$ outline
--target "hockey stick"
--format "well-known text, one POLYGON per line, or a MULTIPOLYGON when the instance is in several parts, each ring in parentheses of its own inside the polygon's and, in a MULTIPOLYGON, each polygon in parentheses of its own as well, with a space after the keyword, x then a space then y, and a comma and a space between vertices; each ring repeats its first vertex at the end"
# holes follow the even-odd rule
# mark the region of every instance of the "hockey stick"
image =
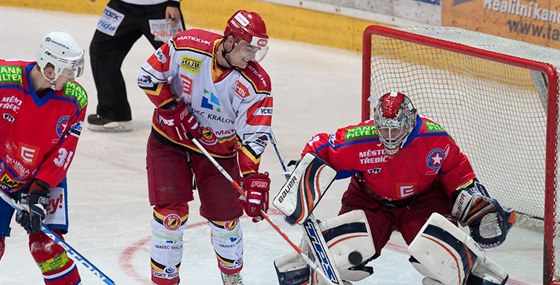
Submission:
MULTIPOLYGON (((317 222, 312 213, 310 213, 305 220, 301 223, 304 230, 304 233, 307 237, 307 241, 310 247, 313 251, 313 254, 315 258, 321 266, 321 270, 316 270, 319 266, 314 262, 315 267, 311 268, 311 272, 317 272, 330 284, 340 284, 341 281, 339 271, 331 264, 332 257, 328 250, 328 247, 320 230, 317 222)), ((274 147, 277 157, 284 172, 287 181, 290 180, 291 175, 288 170, 283 160, 272 132, 271 131, 269 137, 274 147)), ((291 219, 287 216, 285 216, 285 220, 291 225, 295 225, 296 222, 291 219)), ((305 161, 305 156, 301 161, 305 161)))
POLYGON ((290 175, 290 173, 286 165, 280 152, 274 135, 271 130, 271 132, 268 135, 269 139, 271 142, 274 148, 275 152, 280 164, 284 175, 286 179, 289 179, 290 175))
MULTIPOLYGON (((65 249, 70 256, 76 261, 80 263, 98 277, 106 284, 112 285, 116 284, 112 280, 88 260, 68 244, 60 237, 46 226, 42 225, 41 228, 42 232, 50 238, 56 243, 65 249)), ((22 206, 18 204, 5 193, 4 191, 0 190, 0 198, 6 202, 18 212, 24 210, 22 206)))
MULTIPOLYGON (((331 280, 321 269, 317 270, 319 266, 312 261, 307 255, 302 252, 301 248, 291 241, 289 237, 275 224, 265 212, 261 210, 260 213, 263 218, 278 232, 303 259, 312 269, 317 271, 325 280, 331 280)), ((200 143, 195 137, 189 136, 191 140, 197 147, 212 163, 218 170, 231 184, 243 197, 245 193, 238 183, 234 180, 231 176, 208 152, 200 143)))

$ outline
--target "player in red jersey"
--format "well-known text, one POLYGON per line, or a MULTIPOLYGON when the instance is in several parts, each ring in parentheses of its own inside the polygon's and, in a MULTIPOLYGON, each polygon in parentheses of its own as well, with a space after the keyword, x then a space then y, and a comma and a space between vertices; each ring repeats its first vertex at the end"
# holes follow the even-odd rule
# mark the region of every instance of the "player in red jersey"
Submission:
MULTIPOLYGON (((30 252, 42 272, 45 284, 52 285, 81 284, 80 277, 75 264, 67 255, 66 251, 44 234, 41 230, 43 223, 59 235, 66 233, 68 228, 66 174, 74 156, 82 127, 88 100, 86 92, 74 79, 82 74, 84 61, 84 51, 68 33, 56 30, 48 33, 42 38, 36 57, 36 62, 16 60, 0 60, 0 134, 0 191, 6 192, 26 209, 16 214, 16 221, 23 226, 28 233, 30 252)), ((0 199, 0 259, 5 249, 5 237, 10 235, 10 222, 15 210, 4 201, 0 199)))
POLYGON ((268 206, 269 177, 267 173, 259 173, 260 159, 266 145, 272 117, 271 79, 258 62, 266 54, 268 38, 264 22, 258 13, 241 10, 234 13, 228 21, 223 35, 201 30, 192 29, 177 34, 157 50, 141 68, 138 84, 145 92, 156 108, 153 117, 152 129, 147 148, 147 169, 150 204, 154 206, 153 213, 151 248, 151 259, 152 281, 156 284, 178 284, 184 232, 189 212, 188 202, 194 199, 193 192, 195 183, 201 203, 200 214, 207 219, 211 232, 211 238, 224 285, 242 284, 240 272, 243 266, 243 239, 238 217, 244 213, 238 202, 239 194, 235 189, 200 151, 189 137, 195 137, 233 178, 244 186, 247 198, 244 207, 247 214, 259 219, 260 209, 267 210, 268 206))
MULTIPOLYGON (((504 210, 497 201, 491 198, 479 182, 467 157, 443 127, 429 118, 418 114, 411 101, 405 94, 393 92, 382 95, 375 105, 373 119, 339 129, 333 134, 320 133, 311 138, 302 153, 314 153, 337 171, 337 179, 351 177, 349 185, 342 198, 342 204, 338 217, 321 223, 324 237, 337 262, 336 266, 343 280, 358 281, 372 274, 373 270, 365 264, 379 256, 394 230, 399 231, 406 243, 410 245, 411 262, 426 278, 423 284, 479 284, 487 273, 485 259, 481 257, 480 247, 493 247, 502 243, 515 218, 509 210, 504 210), (438 213, 469 227, 476 244, 466 235, 442 234, 459 230, 452 224, 428 221, 433 213, 438 213), (438 247, 424 243, 428 236, 446 246, 438 247), (441 248, 453 247, 460 244, 465 246, 456 251, 451 250, 440 252, 441 248), (457 260, 457 266, 453 269, 440 265, 457 260), (426 250, 432 255, 426 260, 427 253, 421 250, 426 250), (415 239, 420 240, 411 245, 415 239)), ((276 261, 280 284, 307 284, 309 274, 296 274, 297 261, 284 258, 276 261)), ((308 268, 300 266, 299 273, 305 272, 308 268)))

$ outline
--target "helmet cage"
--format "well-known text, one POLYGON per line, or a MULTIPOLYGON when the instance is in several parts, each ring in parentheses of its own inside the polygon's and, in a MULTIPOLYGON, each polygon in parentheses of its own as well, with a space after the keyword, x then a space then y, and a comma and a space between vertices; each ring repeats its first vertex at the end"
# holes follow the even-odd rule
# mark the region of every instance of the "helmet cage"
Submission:
POLYGON ((381 141, 385 147, 388 154, 393 155, 397 153, 400 148, 404 143, 410 134, 415 124, 417 112, 410 99, 401 93, 393 92, 384 95, 378 100, 374 110, 374 123, 381 141))

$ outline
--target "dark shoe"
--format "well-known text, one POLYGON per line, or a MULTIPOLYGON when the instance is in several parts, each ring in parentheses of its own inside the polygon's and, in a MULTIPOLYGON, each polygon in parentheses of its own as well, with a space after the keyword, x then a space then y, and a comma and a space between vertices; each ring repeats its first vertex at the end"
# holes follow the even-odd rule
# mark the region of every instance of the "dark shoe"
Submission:
POLYGON ((104 118, 96 114, 92 114, 87 117, 88 126, 87 127, 89 130, 101 132, 125 132, 133 130, 132 121, 114 121, 104 118))

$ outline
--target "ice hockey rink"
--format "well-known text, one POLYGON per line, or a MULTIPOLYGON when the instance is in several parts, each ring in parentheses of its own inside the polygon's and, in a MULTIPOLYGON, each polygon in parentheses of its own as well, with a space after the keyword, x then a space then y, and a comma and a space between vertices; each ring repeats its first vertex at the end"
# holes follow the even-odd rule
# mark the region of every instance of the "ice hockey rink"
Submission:
MULTIPOLYGON (((68 174, 69 193, 70 231, 65 237, 67 242, 119 285, 150 285, 149 251, 151 208, 148 203, 145 169, 145 146, 150 129, 152 105, 144 94, 136 85, 136 78, 140 66, 154 50, 143 37, 132 49, 122 67, 132 108, 134 128, 133 132, 116 134, 92 132, 84 128, 75 158, 68 174)), ((262 64, 271 76, 274 96, 274 109, 273 129, 281 152, 285 160, 296 159, 308 138, 318 132, 331 132, 340 127, 360 121, 361 67, 361 55, 355 52, 274 39, 270 40, 270 49, 262 64)), ((0 7, 0 59, 33 59, 41 36, 56 27, 72 34, 86 51, 86 67, 84 75, 77 80, 89 94, 88 114, 94 113, 97 102, 96 93, 88 61, 88 48, 99 17, 92 15, 80 15, 29 9, 0 7)), ((275 257, 294 250, 265 220, 256 224, 243 216, 241 224, 244 232, 245 254, 243 277, 247 285, 270 285, 278 283, 272 262, 275 257)), ((542 234, 514 227, 503 246, 488 251, 488 255, 510 273, 508 284, 542 284, 542 234)), ((198 213, 198 200, 191 202, 191 212, 184 238, 184 250, 181 271, 181 284, 222 284, 210 240, 208 227, 198 213)), ((26 232, 13 221, 11 237, 7 238, 5 255, 0 262, 0 285, 43 284, 40 273, 28 250, 26 232)), ((399 234, 395 234, 379 258, 369 263, 374 269, 374 275, 356 284, 421 284, 422 278, 408 262, 406 247, 399 234)), ((334 182, 318 207, 316 217, 326 219, 336 215, 347 180, 334 182)), ((275 196, 285 180, 274 150, 270 144, 263 157, 261 170, 270 172, 272 178, 271 197, 275 196)), ((277 211, 271 208, 270 216, 295 243, 299 243, 302 232, 301 227, 288 225, 277 211)), ((103 284, 101 280, 79 264, 83 284, 103 284)))

